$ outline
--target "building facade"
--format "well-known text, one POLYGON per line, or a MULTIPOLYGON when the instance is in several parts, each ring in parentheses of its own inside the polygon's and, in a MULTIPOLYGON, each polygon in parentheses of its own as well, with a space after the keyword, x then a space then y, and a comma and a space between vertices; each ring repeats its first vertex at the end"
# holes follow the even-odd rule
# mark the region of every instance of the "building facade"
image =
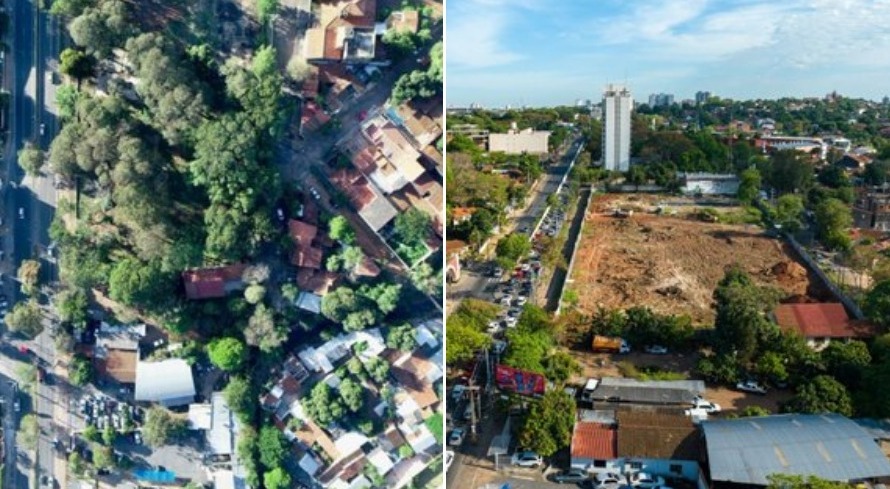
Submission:
POLYGON ((603 98, 604 121, 603 140, 603 165, 606 170, 624 172, 629 170, 630 162, 631 111, 633 106, 633 101, 630 91, 624 86, 610 84, 606 87, 603 98))

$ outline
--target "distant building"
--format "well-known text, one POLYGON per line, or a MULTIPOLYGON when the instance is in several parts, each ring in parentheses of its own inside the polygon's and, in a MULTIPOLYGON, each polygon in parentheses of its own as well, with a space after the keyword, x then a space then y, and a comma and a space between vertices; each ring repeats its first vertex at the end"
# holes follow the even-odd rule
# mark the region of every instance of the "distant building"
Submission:
POLYGON ((605 115, 605 121, 603 133, 603 165, 606 170, 624 172, 629 170, 630 162, 631 111, 633 106, 633 100, 630 92, 626 87, 611 84, 606 87, 603 99, 603 104, 605 115))
POLYGON ((712 95, 710 91, 698 91, 695 95, 695 104, 700 105, 708 102, 712 95))
POLYGON ((549 145, 548 147, 550 131, 536 131, 529 128, 521 131, 514 129, 509 130, 506 134, 489 133, 489 151, 494 152, 503 152, 507 154, 546 154, 549 150, 549 145))
POLYGON ((804 415, 788 414, 707 421, 702 424, 711 479, 713 483, 735 484, 739 487, 769 486, 768 476, 779 473, 788 475, 815 476, 826 480, 851 483, 890 477, 890 462, 875 440, 875 436, 853 421, 837 414, 804 415))
POLYGON ((890 193, 870 192, 865 191, 859 194, 854 202, 853 207, 854 226, 863 229, 873 229, 886 232, 890 231, 890 193))
POLYGON ((665 93, 658 93, 649 95, 648 105, 652 108, 665 106, 669 106, 674 104, 674 95, 665 93))
POLYGON ((683 172, 678 175, 683 185, 681 189, 684 194, 693 195, 737 195, 740 182, 739 177, 734 174, 691 173, 683 172))

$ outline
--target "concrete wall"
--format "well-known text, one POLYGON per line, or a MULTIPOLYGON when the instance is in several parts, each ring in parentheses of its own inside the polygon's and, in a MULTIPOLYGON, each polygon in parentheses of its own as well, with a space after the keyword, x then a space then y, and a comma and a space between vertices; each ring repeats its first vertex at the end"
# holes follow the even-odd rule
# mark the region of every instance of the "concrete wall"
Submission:
POLYGON ((550 131, 536 131, 532 132, 524 132, 501 134, 489 134, 489 152, 503 152, 507 154, 520 154, 524 153, 535 154, 545 154, 549 152, 548 144, 550 131))
POLYGON ((788 233, 783 233, 785 238, 801 259, 808 270, 814 273, 823 285, 830 291, 834 298, 843 304, 851 317, 858 320, 864 319, 864 315, 857 303, 846 295, 832 282, 818 265, 809 255, 803 247, 797 242, 795 238, 788 233))

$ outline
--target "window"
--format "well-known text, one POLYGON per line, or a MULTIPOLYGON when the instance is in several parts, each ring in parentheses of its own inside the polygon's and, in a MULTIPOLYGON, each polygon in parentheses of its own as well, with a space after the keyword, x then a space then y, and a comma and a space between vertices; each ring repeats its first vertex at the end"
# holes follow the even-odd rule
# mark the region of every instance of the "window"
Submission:
POLYGON ((641 462, 630 462, 630 466, 632 470, 641 470, 643 467, 643 463, 641 462))
POLYGON ((671 464, 669 468, 669 471, 674 474, 682 474, 683 470, 683 469, 682 465, 678 464, 671 464))
POLYGON ((597 468, 605 468, 607 465, 605 460, 594 460, 593 462, 593 466, 597 468))

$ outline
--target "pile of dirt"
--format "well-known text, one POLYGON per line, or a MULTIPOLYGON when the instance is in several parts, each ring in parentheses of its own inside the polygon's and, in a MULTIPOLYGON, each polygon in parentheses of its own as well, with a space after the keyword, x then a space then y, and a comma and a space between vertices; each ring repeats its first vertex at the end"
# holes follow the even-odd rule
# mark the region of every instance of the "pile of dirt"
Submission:
POLYGON ((805 267, 798 263, 791 261, 782 261, 770 267, 767 275, 771 276, 780 287, 792 295, 801 296, 805 296, 809 285, 808 278, 808 273, 805 267))

